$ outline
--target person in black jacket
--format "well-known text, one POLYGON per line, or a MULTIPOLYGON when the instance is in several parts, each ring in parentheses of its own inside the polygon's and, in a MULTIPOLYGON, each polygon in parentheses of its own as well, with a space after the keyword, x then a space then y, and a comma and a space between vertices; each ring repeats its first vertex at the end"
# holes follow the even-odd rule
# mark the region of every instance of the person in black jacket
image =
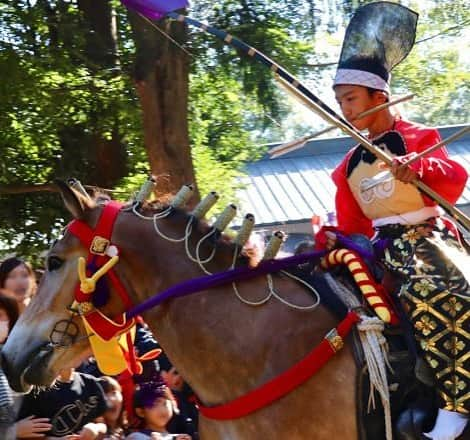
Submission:
POLYGON ((20 418, 33 415, 50 419, 52 427, 46 434, 49 436, 58 437, 79 433, 83 426, 104 414, 107 409, 106 397, 100 380, 93 376, 77 372, 70 368, 62 371, 54 386, 49 389, 25 395, 20 412, 20 418))

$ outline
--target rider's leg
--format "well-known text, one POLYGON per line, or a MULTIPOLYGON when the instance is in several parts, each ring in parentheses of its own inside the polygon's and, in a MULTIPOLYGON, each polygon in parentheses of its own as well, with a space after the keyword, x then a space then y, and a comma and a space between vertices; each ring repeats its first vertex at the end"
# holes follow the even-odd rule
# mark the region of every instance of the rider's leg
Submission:
POLYGON ((401 297, 413 326, 414 334, 427 363, 431 368, 436 379, 436 387, 439 397, 441 410, 434 429, 429 434, 433 440, 454 440, 464 430, 470 410, 470 358, 468 354, 470 347, 470 289, 466 279, 452 261, 443 244, 444 238, 448 244, 450 240, 442 229, 436 227, 431 235, 422 235, 410 226, 402 236, 394 241, 390 249, 388 263, 399 263, 410 281, 402 288, 401 297))

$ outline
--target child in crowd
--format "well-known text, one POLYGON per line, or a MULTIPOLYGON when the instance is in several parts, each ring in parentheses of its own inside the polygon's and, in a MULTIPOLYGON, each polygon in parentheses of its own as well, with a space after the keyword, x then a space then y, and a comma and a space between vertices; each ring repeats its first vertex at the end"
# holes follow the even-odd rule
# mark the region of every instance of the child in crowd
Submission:
POLYGON ((31 300, 37 289, 36 277, 32 268, 28 263, 15 257, 4 260, 0 265, 0 288, 4 289, 16 299, 18 303, 20 314, 31 300))
POLYGON ((124 430, 127 424, 126 416, 123 405, 123 401, 122 388, 117 380, 108 376, 103 376, 101 379, 101 384, 105 394, 108 408, 103 416, 84 426, 78 438, 89 440, 121 440, 125 438, 124 430))
POLYGON ((191 436, 187 434, 170 434, 167 430, 167 425, 175 412, 178 412, 175 399, 169 387, 158 377, 150 381, 140 384, 136 390, 134 396, 134 408, 136 415, 142 420, 142 428, 126 437, 126 440, 192 440, 191 436))
POLYGON ((193 440, 198 440, 198 410, 195 404, 195 397, 192 390, 169 360, 165 353, 161 353, 158 358, 158 362, 161 376, 165 383, 169 387, 177 402, 179 412, 174 414, 167 426, 169 432, 176 433, 176 432, 189 434, 193 440))

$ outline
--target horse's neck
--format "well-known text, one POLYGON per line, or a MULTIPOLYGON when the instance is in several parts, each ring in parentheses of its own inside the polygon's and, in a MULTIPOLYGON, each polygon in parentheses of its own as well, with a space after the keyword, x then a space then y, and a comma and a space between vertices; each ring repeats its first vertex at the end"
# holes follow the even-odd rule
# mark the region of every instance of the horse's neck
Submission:
MULTIPOLYGON (((326 332, 336 325, 335 320, 321 306, 312 311, 301 311, 293 309, 272 298, 264 305, 256 307, 245 304, 236 297, 231 284, 171 301, 149 313, 145 318, 177 368, 205 403, 214 404, 229 400, 235 396, 243 394, 287 369, 302 358, 319 342, 326 332)), ((288 279, 275 277, 275 287, 281 296, 293 303, 306 305, 312 302, 312 298, 303 289, 288 279)), ((252 301, 258 300, 267 294, 267 277, 260 277, 249 281, 237 284, 240 294, 252 301)))
MULTIPOLYGON (((335 319, 321 307, 308 311, 303 311, 290 308, 273 297, 259 307, 249 306, 236 297, 231 283, 223 286, 172 300, 144 314, 145 319, 177 368, 205 403, 216 404, 243 394, 287 369, 307 354, 336 323, 335 319)), ((134 255, 128 248, 127 260, 133 263, 134 267, 129 266, 129 279, 133 279, 141 295, 140 300, 180 282, 205 275, 199 266, 188 258, 184 244, 168 242, 157 235, 150 224, 139 231, 130 221, 123 232, 136 239, 134 255)), ((281 297, 294 304, 305 306, 313 302, 312 297, 298 285, 284 276, 274 276, 274 287, 281 297)), ((268 293, 267 277, 263 276, 237 284, 240 295, 250 301, 258 301, 268 293)), ((216 253, 213 263, 207 266, 213 273, 230 268, 231 257, 226 249, 216 253)), ((185 229, 177 230, 175 223, 170 219, 162 225, 174 237, 181 237, 185 229)), ((194 246, 198 239, 195 233, 191 238, 191 248, 194 254, 194 246)), ((202 248, 202 255, 206 256, 209 248, 202 248)))

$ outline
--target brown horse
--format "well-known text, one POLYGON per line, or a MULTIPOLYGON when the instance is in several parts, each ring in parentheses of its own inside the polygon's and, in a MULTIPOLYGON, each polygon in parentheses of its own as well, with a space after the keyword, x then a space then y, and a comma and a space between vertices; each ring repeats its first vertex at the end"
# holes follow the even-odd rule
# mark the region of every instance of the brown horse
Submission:
MULTIPOLYGON (((309 353, 338 322, 322 305, 311 311, 293 309, 272 298, 262 306, 254 307, 241 302, 229 284, 193 295, 172 300, 145 313, 144 318, 176 366, 206 406, 222 404, 246 393, 282 373, 309 353)), ((216 421, 200 417, 200 437, 205 440, 256 439, 324 440, 343 439, 357 439, 355 382, 356 368, 349 341, 319 372, 298 388, 270 405, 243 418, 227 421, 216 421)), ((18 391, 28 390, 32 385, 49 386, 62 368, 79 364, 91 352, 86 337, 80 338, 70 347, 45 350, 55 323, 71 318, 67 307, 72 304, 77 281, 77 260, 88 252, 69 231, 56 242, 48 253, 47 268, 39 287, 38 293, 15 326, 3 350, 3 365, 12 387, 18 391)), ((171 243, 155 233, 153 222, 142 219, 129 210, 121 210, 115 224, 112 240, 121 250, 120 260, 114 269, 124 283, 134 303, 140 303, 154 294, 180 282, 202 276, 200 267, 188 259, 183 242, 171 243)), ((74 217, 94 227, 103 208, 62 184, 60 188, 66 205, 74 217)), ((290 278, 275 274, 274 281, 277 292, 290 302, 306 306, 312 302, 311 296, 290 278)), ((177 211, 158 221, 160 230, 173 237, 182 237, 189 214, 177 211)), ((262 276, 238 284, 238 289, 245 298, 255 301, 267 291, 266 277, 262 276)), ((233 245, 222 240, 218 245, 214 261, 207 266, 213 272, 226 270, 231 265, 233 245)), ((108 317, 124 312, 122 302, 112 293, 109 302, 101 309, 108 317)), ((208 231, 208 225, 199 224, 190 239, 192 247, 208 231)), ((75 318, 81 335, 85 334, 80 318, 75 318)), ((143 212, 150 216, 149 207, 143 212)))

